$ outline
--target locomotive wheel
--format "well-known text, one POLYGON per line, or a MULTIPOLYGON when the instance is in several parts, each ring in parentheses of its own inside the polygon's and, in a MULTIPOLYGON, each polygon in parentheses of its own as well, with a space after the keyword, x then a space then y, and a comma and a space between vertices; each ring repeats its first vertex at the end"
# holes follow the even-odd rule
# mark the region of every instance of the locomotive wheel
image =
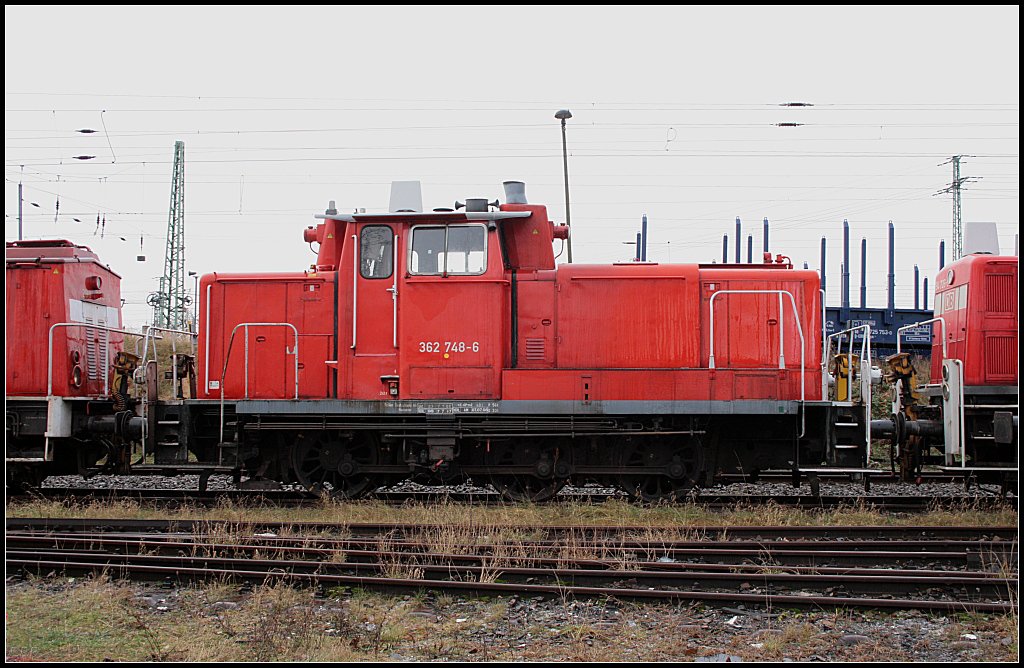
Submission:
POLYGON ((495 469, 489 477, 488 481, 502 496, 506 501, 517 503, 536 503, 546 501, 555 496, 568 482, 565 476, 554 476, 557 469, 569 470, 565 461, 560 461, 558 447, 516 443, 491 444, 485 459, 486 465, 495 469), (511 467, 531 466, 537 469, 538 475, 501 473, 502 467, 511 467))
POLYGON ((368 436, 346 437, 324 432, 313 434, 298 434, 291 451, 291 461, 297 482, 311 492, 322 494, 326 493, 335 498, 356 498, 376 489, 382 482, 374 476, 363 472, 363 467, 376 465, 378 461, 378 451, 375 440, 368 436))
POLYGON ((638 500, 648 503, 680 500, 689 494, 697 485, 704 466, 703 450, 700 443, 696 441, 670 446, 664 443, 647 441, 636 443, 626 451, 624 468, 627 472, 630 467, 659 467, 665 470, 665 474, 623 474, 620 478, 619 486, 628 494, 638 500))
POLYGON ((502 496, 505 500, 514 503, 537 503, 547 501, 556 495, 566 484, 566 480, 543 479, 532 476, 497 475, 490 478, 490 483, 502 496))

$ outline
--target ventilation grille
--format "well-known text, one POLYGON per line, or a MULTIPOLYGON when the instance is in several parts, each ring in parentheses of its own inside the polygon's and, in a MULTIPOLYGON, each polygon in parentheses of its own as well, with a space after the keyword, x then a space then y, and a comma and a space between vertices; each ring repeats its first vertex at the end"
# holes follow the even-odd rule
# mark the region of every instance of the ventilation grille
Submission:
POLYGON ((986 310, 990 312, 1012 312, 1016 299, 1015 281, 1013 274, 987 274, 986 279, 986 310))
POLYGON ((533 361, 543 361, 545 358, 545 340, 542 338, 526 338, 526 359, 533 361))
MULTIPOLYGON (((88 379, 96 381, 102 379, 103 370, 101 366, 109 357, 109 334, 103 330, 99 330, 85 326, 87 371, 88 379)), ((84 315, 84 323, 105 326, 106 322, 100 313, 93 312, 84 315)))
POLYGON ((1015 336, 1004 336, 992 335, 985 338, 986 370, 986 380, 1011 380, 1015 377, 1017 348, 1015 336))

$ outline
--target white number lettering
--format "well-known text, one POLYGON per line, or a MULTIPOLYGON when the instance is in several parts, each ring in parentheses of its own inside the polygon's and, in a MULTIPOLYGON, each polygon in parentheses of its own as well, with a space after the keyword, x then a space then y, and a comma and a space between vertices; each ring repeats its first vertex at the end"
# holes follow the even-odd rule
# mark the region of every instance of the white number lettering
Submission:
MULTIPOLYGON (((480 343, 476 341, 470 343, 465 341, 451 341, 447 340, 443 342, 443 353, 464 353, 468 351, 475 353, 480 352, 480 343)), ((418 344, 420 353, 438 353, 442 352, 442 347, 441 342, 420 341, 418 344)))

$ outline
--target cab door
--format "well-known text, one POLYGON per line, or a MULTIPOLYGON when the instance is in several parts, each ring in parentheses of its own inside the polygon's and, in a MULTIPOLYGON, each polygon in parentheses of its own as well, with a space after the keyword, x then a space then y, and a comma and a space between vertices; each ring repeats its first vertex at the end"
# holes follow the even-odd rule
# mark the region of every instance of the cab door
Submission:
POLYGON ((399 327, 403 376, 400 382, 400 397, 407 399, 494 399, 499 397, 500 373, 505 360, 506 334, 509 330, 508 311, 508 288, 495 231, 475 222, 451 223, 442 222, 412 226, 408 231, 400 306, 399 327))
POLYGON ((391 225, 376 223, 357 224, 353 240, 354 263, 349 287, 352 307, 351 338, 351 365, 348 380, 349 396, 356 399, 379 399, 388 397, 387 377, 398 376, 397 350, 397 260, 401 254, 397 251, 401 240, 391 225))

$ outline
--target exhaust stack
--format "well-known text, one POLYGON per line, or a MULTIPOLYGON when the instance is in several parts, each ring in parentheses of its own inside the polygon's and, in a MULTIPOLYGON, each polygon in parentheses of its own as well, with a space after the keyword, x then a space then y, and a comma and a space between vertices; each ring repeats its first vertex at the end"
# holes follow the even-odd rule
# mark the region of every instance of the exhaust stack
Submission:
POLYGON ((520 181, 505 181, 503 184, 505 195, 506 203, 511 204, 528 204, 525 192, 525 183, 520 181))

